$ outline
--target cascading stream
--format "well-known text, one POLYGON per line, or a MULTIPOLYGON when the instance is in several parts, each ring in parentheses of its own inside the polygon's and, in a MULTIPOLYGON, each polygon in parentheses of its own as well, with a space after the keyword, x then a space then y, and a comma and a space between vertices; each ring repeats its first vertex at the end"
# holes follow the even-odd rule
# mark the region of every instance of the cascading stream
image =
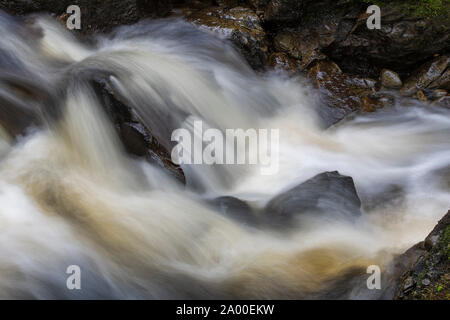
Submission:
MULTIPOLYGON (((11 94, 6 77, 10 66, 31 94, 38 88, 50 98, 42 107, 15 102, 0 93, 0 102, 5 118, 30 108, 43 119, 41 125, 29 128, 25 136, 14 139, 0 126, 0 298, 306 298, 327 297, 350 298, 381 298, 386 292, 366 289, 366 266, 377 264, 387 273, 393 257, 424 238, 448 208, 450 201, 448 174, 450 162, 450 119, 448 111, 422 107, 397 107, 347 121, 327 130, 321 129, 313 107, 314 93, 301 79, 285 79, 273 74, 256 75, 230 46, 179 20, 153 21, 120 28, 110 35, 97 37, 94 44, 83 44, 48 17, 36 16, 32 22, 25 23, 0 14, 0 29, 9 31, 0 39, 0 75, 5 75, 5 82, 0 81, 0 89, 11 94), (97 79, 104 80, 115 95, 134 109, 166 149, 172 148, 171 131, 181 127, 191 128, 191 118, 201 119, 212 128, 275 128, 280 130, 279 171, 274 175, 262 175, 255 165, 182 165, 188 185, 182 186, 160 168, 126 154, 91 85, 97 79), (251 227, 230 218, 204 203, 207 198, 228 195, 247 201, 256 208, 262 208, 273 197, 322 172, 335 170, 352 177, 363 205, 363 214, 352 221, 331 217, 342 208, 337 202, 335 211, 323 216, 307 216, 289 229, 251 227), (66 287, 67 265, 80 265, 83 275, 82 290, 69 291, 66 287)), ((25 102, 19 93, 14 97, 25 102)))

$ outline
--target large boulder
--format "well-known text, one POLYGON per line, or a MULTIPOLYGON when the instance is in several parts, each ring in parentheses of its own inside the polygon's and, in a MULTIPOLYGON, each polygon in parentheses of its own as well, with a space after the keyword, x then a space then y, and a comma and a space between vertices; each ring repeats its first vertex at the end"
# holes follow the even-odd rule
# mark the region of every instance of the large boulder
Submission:
POLYGON ((268 49, 265 38, 265 33, 261 25, 260 19, 253 10, 243 7, 237 7, 229 9, 218 7, 211 7, 192 13, 187 19, 202 29, 210 31, 223 38, 231 41, 240 51, 252 67, 256 69, 262 69, 266 66, 268 49))
POLYGON ((269 221, 275 224, 279 223, 288 224, 297 216, 304 214, 320 215, 332 219, 353 219, 361 214, 361 202, 359 198, 352 178, 347 176, 340 175, 337 171, 322 173, 299 185, 273 198, 266 206, 264 210, 266 216, 269 221))

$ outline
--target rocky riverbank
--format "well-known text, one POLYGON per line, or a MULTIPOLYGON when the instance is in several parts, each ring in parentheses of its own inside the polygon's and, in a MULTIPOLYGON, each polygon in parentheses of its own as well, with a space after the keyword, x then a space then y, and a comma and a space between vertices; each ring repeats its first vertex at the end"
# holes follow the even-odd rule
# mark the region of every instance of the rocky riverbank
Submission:
POLYGON ((440 221, 424 241, 419 243, 407 251, 404 255, 413 255, 416 257, 413 263, 402 276, 395 295, 395 299, 409 300, 414 299, 441 300, 450 300, 450 210, 440 221))

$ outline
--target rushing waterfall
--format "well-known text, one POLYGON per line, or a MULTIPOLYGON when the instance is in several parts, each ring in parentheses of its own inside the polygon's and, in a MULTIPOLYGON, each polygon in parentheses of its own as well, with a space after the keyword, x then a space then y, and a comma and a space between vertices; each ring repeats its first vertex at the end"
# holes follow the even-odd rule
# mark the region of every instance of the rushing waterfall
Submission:
POLYGON ((180 20, 146 21, 117 29, 110 35, 98 36, 88 43, 82 43, 55 21, 45 16, 28 17, 26 21, 0 14, 0 229, 0 298, 318 298, 381 298, 385 291, 369 291, 366 286, 366 266, 378 264, 387 275, 392 258, 425 237, 450 205, 448 178, 450 162, 450 113, 443 109, 400 105, 368 115, 359 115, 324 131, 314 111, 314 91, 301 79, 288 79, 276 74, 255 74, 232 47, 180 20), (191 128, 189 119, 201 119, 212 128, 279 128, 279 173, 263 176, 253 165, 182 165, 188 183, 182 185, 156 165, 131 157, 126 153, 92 86, 92 81, 103 81, 114 94, 132 108, 165 148, 172 149, 171 132, 180 127, 191 128), (307 215, 287 228, 270 224, 270 217, 264 227, 249 226, 227 216, 208 204, 208 200, 220 196, 232 196, 245 201, 258 212, 274 197, 326 170, 353 177, 362 205, 362 215, 351 220, 338 218, 342 203, 336 202, 334 211, 323 215, 307 215), (68 265, 79 265, 82 272, 82 290, 69 291, 66 287, 68 265), (25 133, 15 137, 10 134, 22 123, 14 123, 14 118, 26 122, 33 118, 25 133), (36 95, 41 95, 40 104, 33 102, 36 95))

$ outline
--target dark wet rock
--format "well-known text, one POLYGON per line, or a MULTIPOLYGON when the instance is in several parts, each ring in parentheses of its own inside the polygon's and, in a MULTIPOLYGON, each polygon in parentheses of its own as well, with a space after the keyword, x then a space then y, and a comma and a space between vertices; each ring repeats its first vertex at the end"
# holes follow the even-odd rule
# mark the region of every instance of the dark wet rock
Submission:
POLYGON ((327 59, 326 56, 320 52, 320 45, 318 36, 309 32, 304 32, 282 31, 275 36, 274 41, 274 47, 279 51, 287 53, 292 58, 299 60, 299 64, 300 70, 303 70, 310 66, 314 61, 327 59))
POLYGON ((309 71, 308 76, 313 82, 314 86, 319 89, 319 98, 318 113, 324 122, 325 126, 331 125, 341 120, 352 112, 362 110, 363 105, 362 98, 371 94, 375 93, 375 89, 376 81, 372 79, 346 75, 341 70, 336 64, 330 61, 319 61, 309 71))
POLYGON ((389 184, 371 192, 371 194, 366 194, 361 196, 361 200, 363 204, 364 211, 368 212, 372 212, 381 210, 387 207, 401 206, 404 200, 406 193, 405 189, 401 186, 393 183, 394 184, 389 184))
MULTIPOLYGON (((214 4, 224 8, 231 8, 241 6, 251 6, 251 1, 243 0, 212 0, 210 6, 214 4)), ((255 5, 256 3, 258 1, 255 1, 255 5)))
POLYGON ((302 18, 297 20, 295 25, 288 28, 277 28, 274 40, 274 45, 278 51, 284 51, 294 58, 299 59, 303 69, 307 67, 317 60, 321 60, 326 58, 326 54, 325 50, 335 42, 343 41, 350 32, 359 14, 359 5, 351 6, 342 2, 330 1, 303 1, 302 18))
MULTIPOLYGON (((59 107, 55 103, 54 95, 58 88, 50 88, 46 80, 40 77, 40 75, 29 69, 27 65, 22 62, 15 52, 6 46, 0 49, 0 124, 13 138, 27 133, 28 128, 41 125, 46 120, 56 119, 60 114, 59 107)), ((25 22, 22 18, 10 16, 0 10, 0 19, 4 33, 15 32, 18 37, 18 41, 22 41, 31 45, 36 45, 43 35, 42 29, 25 22)))
POLYGON ((390 4, 382 6, 381 15, 382 26, 381 30, 368 30, 366 23, 368 16, 365 12, 369 4, 359 1, 280 1, 274 0, 269 3, 266 10, 266 22, 270 30, 275 30, 275 46, 278 42, 277 51, 283 51, 301 60, 303 65, 308 64, 325 54, 330 59, 337 62, 345 73, 374 77, 378 77, 382 68, 388 68, 402 74, 407 74, 414 68, 437 53, 442 54, 447 52, 450 47, 450 37, 448 31, 450 27, 450 19, 444 17, 434 18, 426 18, 413 14, 398 4, 390 4), (286 47, 288 51, 280 50, 279 43, 286 47))
POLYGON ((173 8, 172 1, 168 0, 136 0, 136 5, 139 16, 162 17, 166 16, 170 14, 173 8))
POLYGON ((215 0, 172 0, 174 11, 178 9, 182 9, 184 12, 184 16, 191 14, 196 11, 210 7, 218 5, 225 8, 228 7, 233 7, 237 5, 233 5, 233 0, 228 1, 228 0, 217 1, 215 0))
POLYGON ((275 49, 286 53, 293 58, 297 59, 301 59, 301 52, 300 48, 296 48, 300 46, 299 41, 296 41, 296 35, 292 32, 286 31, 282 31, 276 35, 274 39, 274 43, 275 49))
POLYGON ((225 216, 235 220, 246 225, 251 226, 257 226, 259 223, 257 218, 252 208, 245 202, 237 198, 229 196, 223 196, 208 201, 208 204, 220 212, 225 216))
POLYGON ((26 129, 32 126, 40 123, 40 119, 38 118, 37 114, 32 111, 28 109, 17 107, 17 104, 13 101, 5 99, 2 94, 0 89, 0 126, 9 134, 13 137, 26 134, 26 129))
POLYGON ((124 143, 126 150, 131 154, 135 155, 139 157, 145 157, 148 153, 149 145, 151 142, 151 137, 147 133, 144 126, 143 127, 140 123, 128 122, 119 123, 120 127, 120 135, 121 139, 124 143))
POLYGON ((247 1, 255 10, 260 11, 264 13, 265 10, 267 6, 270 1, 271 0, 247 0, 247 1))
POLYGON ((361 203, 359 198, 352 178, 347 176, 340 175, 337 171, 333 172, 326 172, 318 175, 294 188, 282 193, 271 200, 266 206, 264 212, 270 222, 277 223, 289 223, 295 217, 303 214, 322 215, 334 219, 352 219, 361 215, 361 203))
POLYGON ((8 12, 14 14, 22 15, 38 11, 49 11, 52 9, 59 12, 65 11, 68 5, 69 1, 47 0, 33 0, 35 1, 27 0, 23 0, 21 1, 0 1, 0 9, 8 12))
POLYGON ((92 83, 106 112, 111 119, 117 131, 119 137, 124 147, 128 153, 135 156, 144 158, 149 162, 157 165, 163 168, 167 173, 183 183, 185 182, 185 178, 182 169, 171 161, 171 157, 169 151, 160 144, 156 138, 152 135, 151 130, 141 123, 134 110, 123 103, 114 94, 105 81, 98 79, 92 83))
POLYGON ((397 290, 401 287, 403 292, 408 293, 416 286, 416 279, 405 276, 405 272, 426 252, 423 248, 423 244, 422 242, 415 245, 402 254, 394 258, 385 269, 384 273, 384 277, 382 277, 382 291, 381 299, 392 299, 397 296, 397 290), (405 280, 400 284, 399 278, 405 277, 405 280))
POLYGON ((286 72, 291 75, 292 75, 296 74, 298 70, 298 66, 295 60, 291 58, 286 54, 281 52, 275 52, 277 53, 272 53, 269 57, 269 61, 268 63, 271 68, 277 71, 281 71, 286 72))
POLYGON ((405 96, 411 96, 415 94, 420 90, 441 88, 445 89, 446 85, 449 85, 442 78, 449 67, 450 63, 450 57, 444 56, 440 56, 433 60, 428 62, 423 65, 418 69, 409 77, 405 81, 403 86, 400 91, 401 94, 405 96))
POLYGON ((41 87, 36 84, 37 79, 31 80, 30 76, 20 75, 18 71, 14 74, 0 70, 0 125, 13 137, 26 134, 26 130, 30 127, 40 125, 43 121, 43 116, 50 115, 53 102, 50 95, 44 87, 41 87))
POLYGON ((395 72, 391 70, 385 69, 384 68, 381 72, 380 81, 381 79, 381 85, 383 88, 392 89, 400 89, 403 85, 399 75, 395 72))
POLYGON ((434 18, 426 18, 412 14, 397 4, 392 3, 381 6, 381 30, 369 30, 366 25, 367 17, 364 12, 367 7, 367 3, 362 9, 361 18, 357 20, 352 29, 341 41, 336 41, 324 52, 333 60, 339 63, 344 72, 356 73, 373 76, 376 69, 388 68, 403 73, 409 73, 412 68, 437 53, 446 53, 450 45, 450 38, 449 34, 450 22, 448 15, 434 18))
POLYGON ((401 259, 407 254, 416 258, 407 266, 406 271, 401 277, 396 286, 397 288, 394 298, 407 300, 414 299, 432 299, 447 300, 450 295, 450 265, 449 261, 450 257, 450 210, 439 222, 427 237, 424 242, 419 243, 410 249, 404 254, 396 259, 401 259))
POLYGON ((264 17, 267 22, 286 23, 295 22, 299 20, 302 15, 302 11, 303 7, 305 1, 299 0, 270 0, 267 6, 264 17))
POLYGON ((287 27, 274 26, 277 31, 275 41, 279 38, 279 43, 282 42, 289 48, 289 52, 301 60, 302 67, 306 67, 316 60, 324 59, 327 55, 328 48, 331 48, 334 44, 345 40, 352 30, 363 7, 360 3, 356 2, 340 1, 324 1, 298 1, 302 6, 300 10, 301 18, 290 21, 287 27))
POLYGON ((252 9, 241 7, 237 7, 230 9, 226 9, 218 7, 212 7, 192 13, 187 19, 202 29, 211 31, 223 38, 230 40, 240 51, 252 67, 256 69, 262 69, 266 66, 268 49, 265 38, 265 33, 260 24, 260 19, 252 9))

